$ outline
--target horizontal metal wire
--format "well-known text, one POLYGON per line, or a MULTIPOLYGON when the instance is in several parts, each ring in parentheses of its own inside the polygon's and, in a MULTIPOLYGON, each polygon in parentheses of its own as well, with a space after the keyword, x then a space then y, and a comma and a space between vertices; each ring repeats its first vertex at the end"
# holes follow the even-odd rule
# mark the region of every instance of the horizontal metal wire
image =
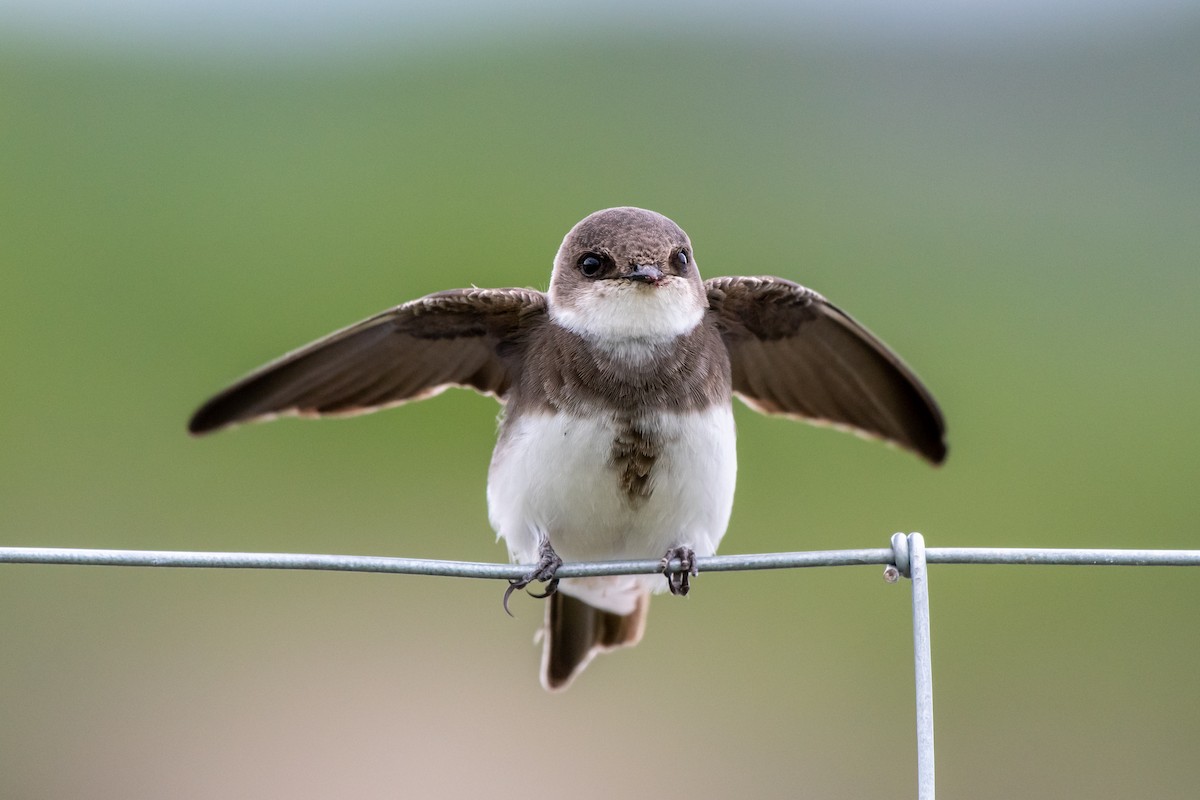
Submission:
MULTIPOLYGON (((453 561, 374 556, 319 554, 174 551, 57 548, 0 547, 0 563, 57 564, 119 566, 264 569, 324 570, 499 579, 519 578, 528 573, 532 565, 453 561)), ((711 572, 827 566, 886 564, 894 557, 891 548, 718 556, 697 559, 700 570, 711 572)), ((603 576, 627 574, 650 574, 663 571, 660 560, 649 560, 566 563, 556 573, 559 578, 603 576)), ((682 568, 677 558, 668 565, 667 572, 674 572, 682 568)))
POLYGON ((969 548, 937 547, 926 549, 926 559, 929 563, 952 564, 1008 564, 1053 565, 1131 566, 1200 566, 1200 550, 1103 549, 1033 548, 969 548))
MULTIPOLYGON (((200 568, 283 569, 385 573, 492 579, 512 579, 524 576, 532 566, 481 562, 470 562, 355 555, 56 548, 0 547, 0 563, 200 568)), ((1200 550, 1001 548, 965 548, 931 547, 924 550, 929 564, 991 564, 1141 566, 1200 566, 1200 550)), ((892 548, 812 551, 715 556, 696 558, 698 570, 706 572, 868 565, 887 565, 897 563, 897 552, 892 548)), ((566 563, 556 573, 561 578, 657 573, 663 571, 659 560, 566 563)), ((666 572, 680 571, 680 561, 670 561, 666 572)))

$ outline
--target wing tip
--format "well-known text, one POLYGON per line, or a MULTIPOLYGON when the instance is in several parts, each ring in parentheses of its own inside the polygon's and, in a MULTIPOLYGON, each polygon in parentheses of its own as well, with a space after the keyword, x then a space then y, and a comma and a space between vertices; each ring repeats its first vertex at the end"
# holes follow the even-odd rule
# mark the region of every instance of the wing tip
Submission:
POLYGON ((911 383, 924 401, 925 411, 923 423, 924 434, 915 444, 915 451, 932 466, 939 467, 945 463, 949 450, 946 438, 947 429, 944 417, 939 406, 925 387, 916 377, 911 376, 911 383))
POLYGON ((885 441, 889 439, 914 453, 934 467, 942 467, 948 456, 949 449, 946 439, 946 426, 941 411, 924 386, 917 379, 911 378, 911 384, 918 392, 923 402, 923 408, 910 413, 904 423, 902 432, 897 436, 884 436, 885 441))
POLYGON ((187 432, 194 437, 201 437, 237 425, 254 420, 269 419, 280 416, 282 412, 258 413, 235 393, 236 386, 209 399, 194 412, 187 424, 187 432))
POLYGON ((920 448, 918 452, 932 467, 939 467, 943 466, 948 456, 948 446, 944 440, 940 438, 935 441, 920 448))
POLYGON ((187 431, 189 435, 197 438, 217 431, 229 424, 230 420, 225 418, 213 407, 212 403, 206 403, 194 412, 187 424, 187 431))

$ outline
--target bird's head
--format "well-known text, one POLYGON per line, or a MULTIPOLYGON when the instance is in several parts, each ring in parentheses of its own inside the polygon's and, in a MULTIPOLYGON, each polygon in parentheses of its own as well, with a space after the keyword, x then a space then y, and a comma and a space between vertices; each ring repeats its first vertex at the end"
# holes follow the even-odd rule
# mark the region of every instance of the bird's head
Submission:
POLYGON ((565 237, 556 257, 550 288, 550 315, 556 322, 583 336, 608 340, 666 340, 689 332, 701 321, 708 303, 688 236, 676 223, 659 213, 632 207, 618 207, 595 212, 576 224, 565 237))

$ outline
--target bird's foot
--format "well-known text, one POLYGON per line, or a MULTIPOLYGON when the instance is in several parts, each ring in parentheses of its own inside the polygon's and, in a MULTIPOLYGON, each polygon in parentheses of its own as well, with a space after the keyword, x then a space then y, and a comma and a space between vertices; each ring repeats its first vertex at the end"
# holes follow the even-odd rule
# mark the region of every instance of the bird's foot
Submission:
POLYGON ((539 599, 548 597, 557 591, 559 580, 555 574, 563 562, 546 539, 539 548, 539 560, 533 569, 521 577, 509 581, 509 585, 505 591, 502 602, 503 607, 508 616, 514 616, 508 607, 509 599, 514 592, 525 588, 535 581, 546 582, 545 592, 540 593, 528 592, 531 596, 539 599))
POLYGON ((698 568, 695 561, 695 552, 688 546, 678 546, 668 550, 660 561, 659 570, 665 573, 671 561, 677 558, 681 563, 681 571, 666 574, 669 589, 672 594, 681 596, 687 595, 690 589, 689 578, 698 574, 698 568))

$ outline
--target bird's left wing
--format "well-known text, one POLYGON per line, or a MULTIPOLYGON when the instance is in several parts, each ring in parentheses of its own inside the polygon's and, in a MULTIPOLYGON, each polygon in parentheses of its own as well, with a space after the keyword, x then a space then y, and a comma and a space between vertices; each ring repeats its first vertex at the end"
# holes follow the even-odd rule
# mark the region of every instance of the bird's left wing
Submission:
POLYGON ((936 465, 943 461, 947 452, 944 420, 933 398, 910 369, 888 347, 850 317, 816 293, 792 282, 772 277, 722 277, 705 282, 710 308, 714 311, 731 359, 733 390, 750 406, 764 413, 797 416, 814 423, 841 427, 889 441, 914 451, 936 465))
POLYGON ((513 357, 519 352, 527 332, 546 319, 546 297, 540 292, 522 289, 462 289, 433 294, 390 309, 301 348, 261 368, 209 400, 191 418, 188 431, 198 435, 243 422, 273 418, 282 415, 314 416, 359 414, 431 396, 451 386, 467 387, 503 399, 513 379, 513 357))

